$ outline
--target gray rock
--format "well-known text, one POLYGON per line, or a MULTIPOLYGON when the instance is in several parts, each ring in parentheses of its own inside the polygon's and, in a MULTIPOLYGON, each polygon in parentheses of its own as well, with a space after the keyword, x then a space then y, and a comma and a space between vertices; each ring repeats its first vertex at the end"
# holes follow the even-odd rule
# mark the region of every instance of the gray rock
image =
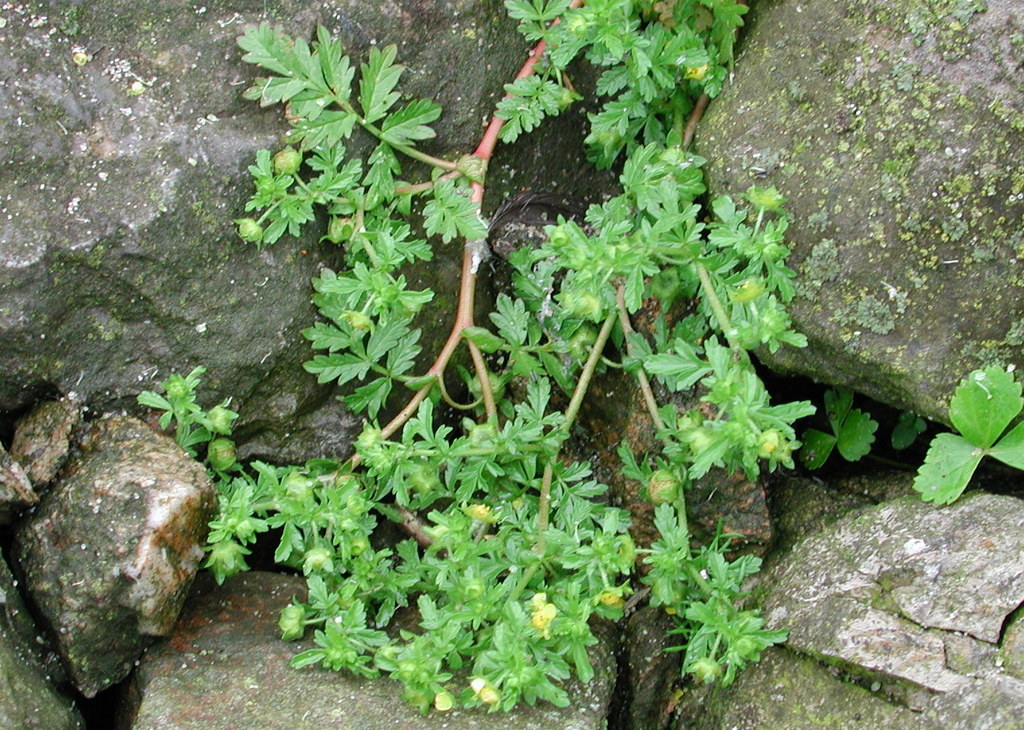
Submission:
POLYGON ((10 455, 0 443, 0 524, 6 524, 12 521, 14 514, 23 509, 38 502, 39 497, 35 492, 32 485, 21 464, 10 455))
POLYGON ((165 635, 174 623, 203 554, 201 547, 215 504, 215 493, 202 467, 183 452, 173 441, 131 417, 112 417, 97 423, 68 466, 66 476, 48 492, 32 515, 17 526, 12 551, 28 597, 54 638, 62 659, 76 687, 88 697, 124 678, 152 635, 165 635))
POLYGON ((958 381, 982 362, 1024 363, 1024 312, 1019 294, 1024 278, 1019 260, 1024 240, 1020 222, 1024 216, 1024 88, 1020 83, 1024 10, 1018 0, 989 0, 983 3, 890 2, 886 0, 785 0, 755 5, 733 83, 713 102, 699 132, 696 151, 707 158, 712 193, 741 193, 751 184, 778 186, 792 219, 788 233, 799 294, 790 307, 796 328, 807 335, 810 347, 761 354, 769 366, 848 386, 873 398, 944 421, 949 397, 958 381))
POLYGON ((74 730, 84 727, 84 722, 69 697, 57 691, 58 678, 51 673, 55 668, 37 634, 34 626, 17 591, 16 583, 5 562, 0 555, 0 662, 0 726, 8 730, 74 730))
POLYGON ((682 653, 665 651, 679 643, 678 639, 668 632, 678 625, 678 621, 666 614, 663 608, 645 606, 628 618, 623 639, 623 666, 627 673, 628 701, 623 703, 624 698, 619 698, 620 703, 628 705, 621 710, 621 726, 626 730, 655 730, 666 726, 675 703, 673 695, 681 675, 682 653))
POLYGON ((70 451, 72 434, 82 419, 81 407, 73 393, 57 401, 47 401, 39 405, 16 423, 14 435, 11 446, 11 456, 16 459, 25 467, 28 478, 34 486, 41 487, 50 482, 64 463, 70 451))
POLYGON ((311 640, 296 643, 282 641, 276 624, 279 611, 295 596, 305 595, 305 583, 300 577, 246 572, 216 588, 205 574, 199 577, 173 636, 149 649, 132 678, 124 726, 133 730, 214 730, 247 727, 269 730, 313 730, 327 727, 389 730, 399 727, 405 730, 483 730, 513 728, 520 730, 603 730, 614 679, 614 660, 606 644, 592 656, 597 674, 587 687, 574 682, 567 686, 572 704, 564 709, 547 705, 523 706, 507 714, 460 710, 423 716, 401 699, 401 686, 391 679, 364 679, 316 668, 292 669, 288 662, 296 652, 313 647, 311 640))
MULTIPOLYGON (((1004 672, 997 650, 1007 616, 1024 602, 1024 534, 1018 529, 1024 518, 1024 500, 973 492, 950 507, 937 508, 911 496, 854 512, 800 543, 763 578, 764 610, 770 628, 786 628, 790 632, 787 646, 883 686, 897 701, 919 710, 943 708, 946 719, 958 703, 947 699, 936 705, 932 693, 1005 698, 1003 704, 991 699, 993 710, 985 719, 994 723, 1010 709, 1024 710, 1017 698, 1023 683, 1004 672)), ((968 721, 963 704, 960 723, 968 721)))
MULTIPOLYGON (((892 728, 902 730, 940 730, 934 725, 909 709, 892 704, 877 692, 847 681, 835 671, 807 657, 773 646, 764 652, 761 660, 740 672, 734 684, 727 688, 687 688, 680 703, 675 730, 807 730, 811 728, 831 730, 864 730, 868 728, 892 728)), ((954 724, 943 727, 963 727, 954 724)))

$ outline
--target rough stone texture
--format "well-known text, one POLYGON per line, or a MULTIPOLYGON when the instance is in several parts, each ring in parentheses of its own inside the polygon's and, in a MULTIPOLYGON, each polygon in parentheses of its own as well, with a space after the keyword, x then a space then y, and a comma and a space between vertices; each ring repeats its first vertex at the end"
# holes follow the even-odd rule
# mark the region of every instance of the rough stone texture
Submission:
POLYGON ((819 730, 864 730, 868 728, 890 728, 902 730, 936 730, 966 725, 935 725, 908 709, 889 703, 878 693, 844 680, 831 670, 811 659, 774 647, 765 651, 759 662, 744 669, 733 685, 726 689, 692 688, 685 693, 680 705, 676 730, 802 730, 812 728, 819 730))
POLYGON ((61 656, 77 688, 88 697, 124 678, 148 641, 146 635, 164 635, 172 628, 203 554, 201 548, 215 504, 215 493, 202 467, 170 440, 136 419, 120 416, 99 421, 71 460, 62 479, 48 492, 32 515, 17 526, 12 551, 28 597, 54 638, 61 656))
MULTIPOLYGON (((174 373, 205 365, 204 404, 233 397, 243 456, 294 460, 346 453, 359 422, 300 366, 312 354, 300 331, 315 321, 309 281, 323 266, 336 264, 337 252, 316 242, 321 230, 258 252, 236 240, 231 219, 239 217, 252 186, 246 171, 258 147, 276 148, 286 127, 280 108, 262 110, 239 96, 258 72, 242 61, 235 40, 247 24, 266 20, 307 38, 320 21, 360 60, 371 45, 397 44, 405 71, 401 91, 433 98, 446 109, 426 150, 449 156, 472 151, 495 104, 528 51, 498 0, 434 0, 411 3, 367 3, 362 0, 273 0, 263 3, 221 0, 185 6, 173 0, 138 3, 114 0, 71 5, 53 0, 31 0, 0 9, 0 146, 5 173, 0 190, 0 411, 17 411, 54 392, 77 392, 95 411, 134 405, 134 395, 174 373)), ((584 109, 577 109, 549 131, 570 136, 556 145, 539 129, 494 159, 488 197, 491 208, 512 188, 558 184, 572 193, 592 186, 577 143, 584 131, 584 109)), ((412 286, 436 285, 439 294, 422 315, 424 357, 433 357, 436 339, 447 334, 460 255, 457 245, 439 246, 433 263, 406 272, 412 286)))
POLYGON ((969 710, 953 701, 932 702, 933 693, 981 694, 1004 699, 1004 705, 991 699, 992 712, 984 720, 994 722, 1009 710, 1024 711, 1017 699, 1024 683, 1003 671, 997 649, 1006 617, 1024 602, 1024 502, 1011 497, 972 493, 949 507, 937 508, 911 496, 854 512, 802 542, 763 577, 764 611, 769 627, 789 629, 787 647, 825 661, 882 686, 898 701, 918 710, 931 709, 951 721, 958 705, 962 716, 948 727, 967 721, 969 710))
POLYGON ((948 399, 958 381, 979 364, 994 361, 1024 364, 1024 309, 1019 294, 1024 275, 1019 259, 1024 253, 1024 88, 1020 71, 1024 58, 1024 8, 1018 0, 989 0, 985 3, 921 0, 894 3, 887 0, 782 0, 756 3, 733 82, 711 106, 698 134, 697 151, 708 159, 709 184, 713 194, 742 192, 751 184, 776 185, 787 199, 792 221, 788 234, 799 294, 790 309, 796 328, 807 335, 810 347, 762 354, 772 368, 798 372, 827 383, 847 385, 876 399, 943 421, 947 416, 948 399))
POLYGON ((173 636, 149 649, 134 675, 118 726, 122 730, 222 730, 260 727, 264 730, 319 730, 323 728, 370 730, 483 730, 513 728, 520 730, 602 730, 614 679, 614 660, 605 645, 594 656, 597 675, 587 687, 573 682, 567 687, 572 704, 565 708, 523 706, 508 714, 476 711, 454 711, 423 716, 400 699, 401 685, 389 679, 367 680, 316 668, 297 670, 288 665, 293 654, 312 646, 309 640, 296 643, 282 641, 276 623, 280 609, 295 595, 303 595, 306 587, 301 577, 249 572, 235 577, 215 588, 204 574, 197 582, 173 636))
POLYGON ((82 420, 81 406, 73 395, 58 400, 44 402, 17 422, 11 446, 11 456, 16 459, 25 467, 27 476, 34 486, 41 487, 50 482, 57 474, 70 452, 72 433, 82 420))
POLYGON ((624 634, 622 651, 624 656, 625 682, 629 692, 628 700, 619 697, 621 719, 615 726, 627 730, 657 730, 667 725, 674 705, 673 694, 681 673, 682 653, 665 651, 679 643, 677 637, 668 633, 679 624, 677 620, 665 613, 664 608, 645 606, 628 618, 624 634))
POLYGON ((84 727, 83 721, 69 697, 58 692, 56 685, 60 676, 59 665, 47 652, 18 594, 16 584, 4 560, 0 555, 0 650, 0 727, 11 730, 74 730, 84 727), (50 673, 56 670, 57 678, 50 673))
POLYGON ((14 515, 19 511, 38 502, 39 497, 35 492, 29 479, 22 465, 9 454, 0 443, 0 524, 6 524, 12 521, 14 515))

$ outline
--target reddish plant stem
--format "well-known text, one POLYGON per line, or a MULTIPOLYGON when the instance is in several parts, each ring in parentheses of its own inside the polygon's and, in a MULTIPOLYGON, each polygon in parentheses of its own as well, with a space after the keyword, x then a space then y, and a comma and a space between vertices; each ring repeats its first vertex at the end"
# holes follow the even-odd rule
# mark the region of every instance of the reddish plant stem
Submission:
MULTIPOLYGON (((464 330, 474 325, 474 307, 476 282, 478 267, 489 253, 485 240, 467 241, 464 247, 457 311, 450 333, 440 352, 426 374, 442 378, 450 360, 462 339, 464 330)), ((504 120, 493 114, 473 155, 488 164, 497 145, 504 120)), ((433 386, 427 386, 418 391, 406 405, 382 430, 382 437, 388 438, 413 416, 421 403, 428 395, 433 386)), ((475 345, 468 343, 480 383, 486 411, 490 417, 496 414, 496 408, 483 357, 475 345)), ((514 81, 530 76, 546 50, 546 42, 542 40, 537 43, 515 77, 514 81)), ((473 181, 471 199, 479 211, 483 203, 485 188, 483 183, 473 181)), ((573 0, 569 8, 579 8, 586 0, 573 0)), ((551 25, 559 23, 561 19, 556 19, 551 25)), ((353 456, 353 465, 359 461, 353 456)))

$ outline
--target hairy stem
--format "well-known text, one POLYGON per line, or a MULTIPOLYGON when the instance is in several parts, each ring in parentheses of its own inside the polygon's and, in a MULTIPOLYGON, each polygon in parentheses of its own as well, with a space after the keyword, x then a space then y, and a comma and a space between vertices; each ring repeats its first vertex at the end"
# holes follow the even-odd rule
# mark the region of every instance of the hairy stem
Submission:
POLYGON ((744 351, 736 339, 730 319, 716 293, 709 273, 704 265, 695 261, 693 265, 696 270, 709 305, 717 322, 731 349, 736 353, 744 351))
MULTIPOLYGON (((647 376, 642 368, 636 371, 636 378, 647 409, 657 430, 665 429, 665 425, 660 415, 657 402, 647 376)), ((631 324, 624 299, 624 286, 620 284, 617 289, 616 298, 620 324, 625 335, 627 352, 631 357, 634 352, 634 348, 629 339, 629 334, 636 334, 631 324)))

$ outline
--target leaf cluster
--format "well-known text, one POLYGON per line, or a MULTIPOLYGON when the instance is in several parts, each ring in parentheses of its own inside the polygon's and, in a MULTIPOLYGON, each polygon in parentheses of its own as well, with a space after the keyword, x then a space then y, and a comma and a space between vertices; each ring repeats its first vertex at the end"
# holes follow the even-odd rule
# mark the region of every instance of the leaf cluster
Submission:
POLYGON ((828 434, 816 429, 807 429, 802 436, 804 442, 801 451, 801 459, 808 468, 816 469, 823 465, 835 448, 845 460, 852 462, 858 461, 870 451, 875 439, 874 435, 878 427, 878 422, 865 412, 852 407, 853 393, 849 388, 835 388, 827 391, 824 397, 827 416, 832 433, 828 434))
POLYGON ((931 443, 926 458, 913 483, 914 489, 920 493, 923 500, 940 504, 950 504, 960 497, 983 458, 989 456, 1018 469, 1024 469, 1024 424, 1019 423, 1008 431, 1010 425, 1024 409, 1021 386, 1010 371, 994 365, 971 372, 957 387, 950 403, 949 414, 952 424, 960 434, 946 433, 938 434, 931 443))

